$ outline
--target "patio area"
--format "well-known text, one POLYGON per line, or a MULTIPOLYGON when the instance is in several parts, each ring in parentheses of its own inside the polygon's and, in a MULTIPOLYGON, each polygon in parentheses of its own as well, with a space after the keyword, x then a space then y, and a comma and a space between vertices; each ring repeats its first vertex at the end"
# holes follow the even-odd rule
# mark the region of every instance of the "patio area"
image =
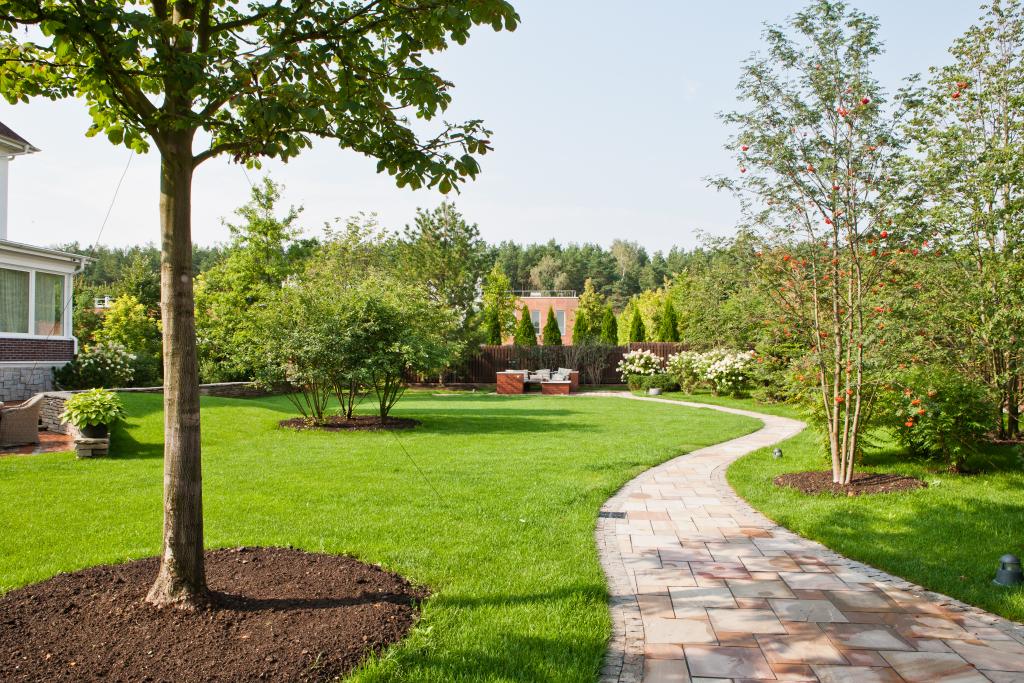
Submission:
POLYGON ((28 455, 46 453, 71 451, 75 449, 74 438, 68 435, 44 431, 39 431, 39 443, 0 447, 0 457, 10 455, 28 455))

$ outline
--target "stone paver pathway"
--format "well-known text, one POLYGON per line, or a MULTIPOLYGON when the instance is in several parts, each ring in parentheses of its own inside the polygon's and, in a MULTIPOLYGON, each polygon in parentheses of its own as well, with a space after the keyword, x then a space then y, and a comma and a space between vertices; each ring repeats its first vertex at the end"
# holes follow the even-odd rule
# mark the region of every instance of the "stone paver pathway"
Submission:
POLYGON ((595 534, 610 589, 614 632, 602 674, 602 682, 670 682, 717 683, 773 680, 872 683, 1024 683, 1024 627, 937 594, 838 555, 771 522, 740 499, 724 479, 727 465, 742 455, 797 434, 805 425, 795 420, 733 409, 608 393, 600 394, 713 409, 758 418, 766 426, 752 434, 675 458, 636 477, 604 505, 595 534))

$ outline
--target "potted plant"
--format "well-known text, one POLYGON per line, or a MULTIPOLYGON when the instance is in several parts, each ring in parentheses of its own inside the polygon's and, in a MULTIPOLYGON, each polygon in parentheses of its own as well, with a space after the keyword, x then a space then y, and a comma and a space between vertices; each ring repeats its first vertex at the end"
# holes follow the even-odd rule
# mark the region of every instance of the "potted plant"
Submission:
POLYGON ((65 409, 61 417, 63 422, 73 425, 87 438, 107 438, 109 426, 116 421, 124 418, 123 406, 118 396, 111 391, 96 388, 72 395, 65 403, 65 409))

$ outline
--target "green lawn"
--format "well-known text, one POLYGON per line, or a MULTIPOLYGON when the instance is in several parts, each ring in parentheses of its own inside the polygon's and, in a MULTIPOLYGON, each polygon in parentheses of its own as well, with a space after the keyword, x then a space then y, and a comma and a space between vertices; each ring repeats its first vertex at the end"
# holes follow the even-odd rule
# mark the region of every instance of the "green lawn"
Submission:
MULTIPOLYGON (((773 461, 767 448, 740 459, 727 470, 728 481, 746 500, 776 522, 852 558, 860 560, 934 590, 1018 621, 1024 620, 1024 589, 1003 589, 991 584, 999 557, 1008 552, 1024 556, 1024 479, 1019 452, 1011 448, 989 448, 984 457, 968 464, 984 473, 969 476, 947 474, 939 463, 909 460, 885 434, 873 435, 878 444, 865 454, 864 470, 914 475, 929 483, 929 488, 919 491, 851 498, 838 496, 807 496, 790 489, 779 489, 771 483, 776 475, 787 472, 829 469, 818 433, 810 429, 782 444, 784 459, 773 461)), ((689 396, 673 393, 669 398, 710 402, 800 418, 791 407, 760 404, 752 400, 714 397, 704 394, 689 396)))
MULTIPOLYGON (((605 586, 592 537, 597 510, 620 486, 641 471, 678 454, 753 431, 761 424, 751 419, 713 412, 609 398, 499 397, 491 395, 409 393, 394 414, 423 420, 423 426, 412 432, 347 434, 284 431, 275 424, 293 413, 286 399, 237 400, 203 399, 204 483, 207 546, 294 545, 308 550, 351 554, 383 565, 429 587, 433 592, 411 637, 356 674, 355 680, 478 681, 593 681, 610 632, 605 586), (402 450, 399 441, 438 490, 438 496, 402 450)), ((133 394, 124 396, 130 416, 128 427, 114 432, 113 459, 77 461, 69 454, 0 458, 0 592, 81 567, 153 555, 159 551, 161 472, 161 397, 133 394)))

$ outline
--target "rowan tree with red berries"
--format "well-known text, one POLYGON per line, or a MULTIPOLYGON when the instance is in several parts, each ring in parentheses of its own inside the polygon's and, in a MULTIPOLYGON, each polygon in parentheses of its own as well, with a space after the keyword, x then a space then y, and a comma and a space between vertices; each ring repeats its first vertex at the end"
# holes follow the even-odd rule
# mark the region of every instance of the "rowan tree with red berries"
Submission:
POLYGON ((876 19, 831 0, 818 0, 780 26, 770 25, 765 30, 766 49, 744 63, 738 95, 748 108, 721 116, 738 131, 729 148, 736 152, 738 173, 711 181, 714 186, 733 191, 740 199, 744 213, 743 231, 757 236, 752 272, 770 296, 776 325, 785 337, 802 340, 808 352, 802 363, 808 370, 793 373, 806 382, 804 396, 826 431, 834 483, 850 484, 870 415, 874 393, 885 378, 890 330, 888 292, 899 279, 902 259, 911 258, 901 227, 893 221, 895 200, 902 183, 897 176, 902 152, 895 112, 871 72, 872 62, 882 52, 876 19))
POLYGON ((1017 0, 996 0, 986 7, 980 20, 952 44, 950 65, 932 69, 926 85, 909 87, 903 96, 910 112, 906 129, 916 148, 913 192, 909 193, 908 210, 919 227, 918 237, 944 251, 942 257, 918 273, 922 288, 914 314, 929 331, 937 361, 965 376, 986 384, 992 394, 992 426, 1004 438, 1020 437, 1020 407, 1024 397, 1024 184, 1024 6, 1017 0))

